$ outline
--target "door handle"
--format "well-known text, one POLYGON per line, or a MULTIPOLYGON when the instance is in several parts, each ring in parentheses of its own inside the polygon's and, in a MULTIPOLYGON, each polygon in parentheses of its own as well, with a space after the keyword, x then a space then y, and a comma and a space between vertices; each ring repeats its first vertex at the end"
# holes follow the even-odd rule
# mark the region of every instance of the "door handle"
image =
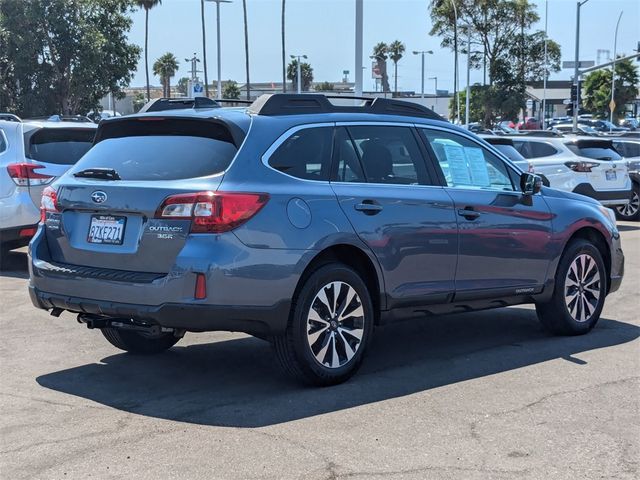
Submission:
POLYGON ((378 213, 383 210, 382 206, 370 200, 365 200, 361 203, 354 205, 354 209, 362 212, 368 215, 374 215, 378 213))
POLYGON ((467 207, 464 209, 458 209, 458 215, 463 217, 467 219, 468 220, 473 220, 477 219, 480 215, 480 212, 478 212, 472 209, 472 207, 467 207))

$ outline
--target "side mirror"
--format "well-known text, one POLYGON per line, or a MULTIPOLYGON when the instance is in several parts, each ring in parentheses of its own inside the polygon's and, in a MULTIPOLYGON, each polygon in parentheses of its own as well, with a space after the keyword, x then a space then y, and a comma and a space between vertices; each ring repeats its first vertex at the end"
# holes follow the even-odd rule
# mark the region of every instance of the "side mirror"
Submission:
POLYGON ((527 172, 521 173, 520 182, 520 187, 524 195, 533 195, 539 193, 541 189, 542 185, 542 179, 538 176, 527 172))

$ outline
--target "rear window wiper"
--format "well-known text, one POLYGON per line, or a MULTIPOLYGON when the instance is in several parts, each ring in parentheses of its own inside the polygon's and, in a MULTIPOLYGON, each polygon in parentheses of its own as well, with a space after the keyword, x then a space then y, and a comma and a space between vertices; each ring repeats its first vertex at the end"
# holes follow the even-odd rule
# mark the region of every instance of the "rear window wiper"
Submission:
POLYGON ((89 178, 93 178, 107 180, 121 180, 121 178, 116 170, 108 168, 90 168, 74 173, 74 177, 89 178))

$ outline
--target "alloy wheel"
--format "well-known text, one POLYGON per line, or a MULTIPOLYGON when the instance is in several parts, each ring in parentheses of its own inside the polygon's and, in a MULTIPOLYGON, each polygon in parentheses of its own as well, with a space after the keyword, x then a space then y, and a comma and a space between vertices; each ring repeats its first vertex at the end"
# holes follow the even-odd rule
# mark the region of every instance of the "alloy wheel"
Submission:
POLYGON ((570 314, 573 319, 578 322, 584 322, 588 321, 596 310, 600 301, 601 291, 601 277, 598 265, 593 257, 584 253, 579 255, 574 259, 569 268, 565 280, 565 303, 570 314))
POLYGON ((364 333, 365 314, 361 300, 354 288, 346 282, 335 281, 325 285, 319 290, 311 304, 307 317, 306 330, 307 343, 316 361, 325 367, 332 368, 340 368, 352 360, 361 345, 364 333))
POLYGON ((617 206, 616 209, 620 215, 627 217, 632 217, 637 213, 640 208, 640 197, 637 191, 633 190, 630 202, 628 204, 617 206))

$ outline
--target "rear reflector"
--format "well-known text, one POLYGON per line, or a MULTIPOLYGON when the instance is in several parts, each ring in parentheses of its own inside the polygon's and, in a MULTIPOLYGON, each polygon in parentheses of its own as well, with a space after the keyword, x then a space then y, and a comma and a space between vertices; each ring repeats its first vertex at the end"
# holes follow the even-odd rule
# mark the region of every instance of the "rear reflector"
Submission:
POLYGON ((265 205, 270 197, 264 193, 209 192, 208 192, 195 193, 174 195, 166 198, 156 212, 156 218, 175 219, 185 219, 192 220, 190 233, 220 233, 229 231, 241 225, 251 218, 265 205))
POLYGON ((13 163, 6 167, 9 174, 14 183, 20 186, 39 186, 48 184, 56 177, 47 175, 36 172, 35 170, 45 168, 44 166, 33 163, 13 163))
POLYGON ((195 299, 205 299, 207 295, 206 290, 206 279, 205 275, 201 273, 197 273, 195 289, 194 296, 195 299))
POLYGON ((40 207, 41 217, 40 219, 43 224, 46 220, 46 212, 58 212, 57 197, 57 192, 53 187, 47 186, 44 190, 42 194, 41 201, 41 209, 40 207))
POLYGON ((22 229, 19 231, 19 237, 33 237, 35 234, 37 230, 37 228, 33 227, 32 228, 28 228, 22 229))

